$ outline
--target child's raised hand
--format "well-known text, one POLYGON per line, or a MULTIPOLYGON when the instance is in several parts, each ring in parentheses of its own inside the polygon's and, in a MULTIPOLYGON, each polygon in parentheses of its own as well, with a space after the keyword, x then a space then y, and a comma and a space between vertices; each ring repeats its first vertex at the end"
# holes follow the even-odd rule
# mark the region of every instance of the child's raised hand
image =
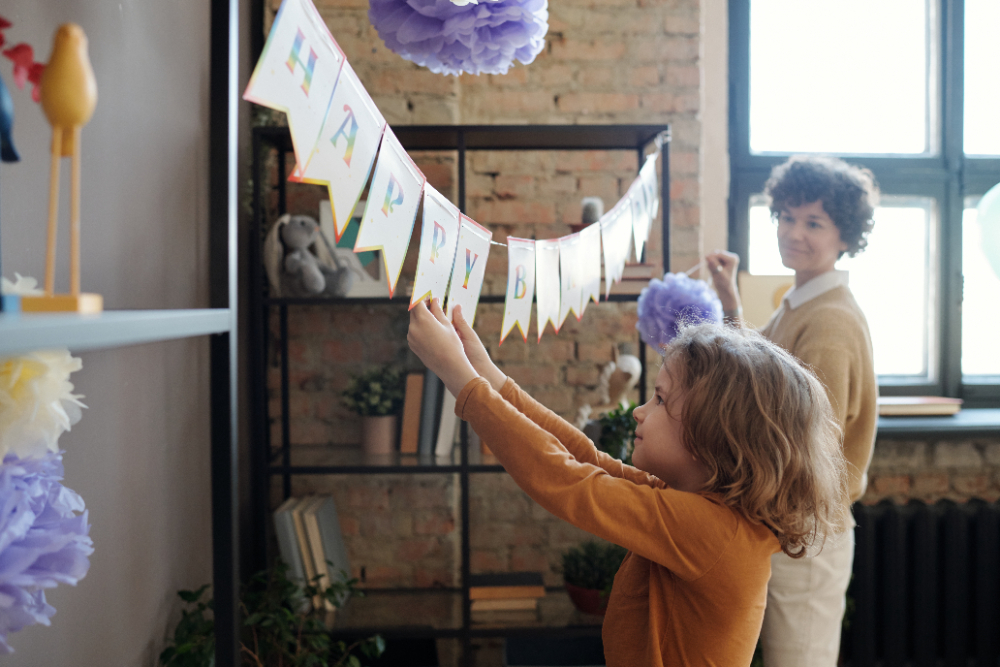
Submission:
POLYGON ((496 367, 478 336, 464 318, 460 305, 455 307, 453 318, 454 326, 464 347, 465 354, 479 375, 487 379, 498 392, 507 379, 505 374, 496 367))
POLYGON ((410 312, 410 323, 407 338, 409 346, 427 367, 438 376, 453 395, 457 396, 469 381, 479 376, 466 356, 461 339, 440 308, 439 302, 435 298, 429 310, 424 302, 418 303, 410 312))

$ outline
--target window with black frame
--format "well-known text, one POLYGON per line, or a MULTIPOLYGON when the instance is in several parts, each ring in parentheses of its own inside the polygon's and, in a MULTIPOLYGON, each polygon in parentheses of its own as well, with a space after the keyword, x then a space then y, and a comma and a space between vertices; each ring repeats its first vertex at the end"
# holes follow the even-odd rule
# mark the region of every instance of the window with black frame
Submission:
POLYGON ((780 262, 772 217, 762 192, 771 168, 795 154, 829 154, 872 170, 883 192, 867 249, 855 258, 843 257, 836 267, 850 271, 850 286, 869 323, 882 394, 935 394, 964 397, 968 406, 1000 406, 1000 261, 988 261, 975 211, 980 197, 1000 181, 1000 87, 996 72, 1000 57, 1000 42, 993 33, 1000 22, 1000 2, 992 0, 842 0, 836 3, 796 0, 730 0, 730 250, 741 255, 741 270, 760 275, 792 274, 780 262))

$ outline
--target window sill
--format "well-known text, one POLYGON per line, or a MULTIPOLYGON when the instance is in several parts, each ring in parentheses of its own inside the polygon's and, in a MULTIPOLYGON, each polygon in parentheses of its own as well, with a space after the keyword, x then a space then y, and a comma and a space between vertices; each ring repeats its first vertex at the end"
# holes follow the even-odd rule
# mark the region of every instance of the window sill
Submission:
POLYGON ((1000 439, 1000 409, 994 408, 979 409, 975 408, 967 408, 952 416, 925 416, 879 417, 878 424, 877 439, 912 440, 936 440, 940 439, 963 440, 977 438, 991 438, 1000 439))

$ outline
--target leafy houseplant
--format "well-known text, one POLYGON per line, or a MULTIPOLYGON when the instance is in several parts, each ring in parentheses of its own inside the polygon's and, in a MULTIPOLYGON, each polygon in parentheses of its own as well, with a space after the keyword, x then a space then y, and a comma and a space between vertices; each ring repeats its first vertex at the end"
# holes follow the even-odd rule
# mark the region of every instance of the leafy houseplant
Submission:
POLYGON ((615 457, 630 465, 636 425, 633 415, 633 411, 637 406, 635 402, 630 402, 628 408, 619 408, 607 413, 600 418, 600 435, 597 445, 598 449, 615 457))
MULTIPOLYGON (((241 597, 241 610, 244 618, 241 642, 242 665, 249 667, 363 667, 357 653, 368 659, 377 658, 384 650, 384 640, 378 635, 350 644, 332 641, 324 621, 325 611, 301 611, 301 599, 321 595, 336 605, 346 591, 354 591, 355 580, 342 580, 321 591, 316 583, 302 587, 288 578, 286 565, 279 560, 273 568, 256 573, 244 588, 241 597)), ((194 608, 184 609, 171 641, 159 656, 160 664, 166 667, 214 667, 215 639, 212 598, 203 599, 210 585, 206 584, 195 591, 178 591, 179 597, 194 608)))
POLYGON ((562 570, 566 589, 575 606, 584 613, 604 615, 614 578, 627 552, 625 548, 610 543, 594 541, 587 541, 562 553, 562 570))
POLYGON ((393 450, 396 432, 397 417, 402 406, 404 395, 403 375, 398 370, 388 366, 383 366, 368 371, 359 376, 352 377, 347 389, 342 394, 344 406, 362 416, 363 448, 366 454, 388 454, 393 450))

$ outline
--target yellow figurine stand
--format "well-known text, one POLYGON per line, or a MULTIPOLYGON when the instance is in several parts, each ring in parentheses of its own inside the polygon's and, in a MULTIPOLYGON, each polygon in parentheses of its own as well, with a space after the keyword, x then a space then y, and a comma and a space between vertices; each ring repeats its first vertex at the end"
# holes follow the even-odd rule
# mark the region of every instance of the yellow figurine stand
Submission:
POLYGON ((97 102, 96 82, 87 51, 87 39, 82 29, 76 24, 66 24, 59 27, 55 34, 52 54, 42 76, 40 86, 41 106, 53 130, 52 141, 46 267, 44 296, 22 297, 22 312, 58 312, 97 313, 104 309, 101 295, 80 292, 80 135, 82 127, 90 120, 97 102), (70 294, 58 294, 54 293, 58 210, 60 161, 62 157, 71 157, 70 246, 70 294))

